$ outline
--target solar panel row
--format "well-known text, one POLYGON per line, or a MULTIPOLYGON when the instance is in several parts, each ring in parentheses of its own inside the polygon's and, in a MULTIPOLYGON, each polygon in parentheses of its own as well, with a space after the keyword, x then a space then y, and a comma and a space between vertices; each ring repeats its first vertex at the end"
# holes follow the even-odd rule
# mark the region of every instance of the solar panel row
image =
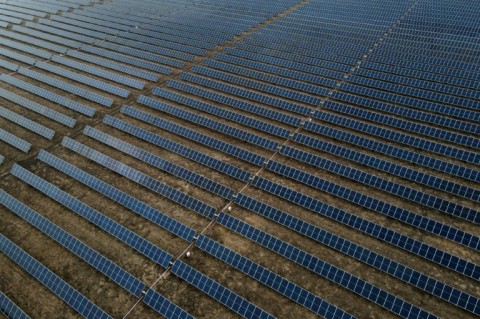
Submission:
POLYGON ((5 255, 20 266, 27 272, 44 285, 72 308, 85 318, 91 318, 106 319, 111 317, 74 288, 67 283, 11 241, 3 235, 0 235, 0 249, 5 255))
POLYGON ((126 244, 144 255, 161 266, 167 268, 172 256, 143 238, 89 206, 50 183, 36 175, 16 164, 14 164, 10 172, 13 175, 46 195, 74 212, 83 218, 89 221, 126 244))
POLYGON ((125 270, 95 250, 52 222, 4 191, 0 189, 0 203, 14 213, 44 233, 102 273, 126 290, 135 296, 139 298, 146 285, 125 270))

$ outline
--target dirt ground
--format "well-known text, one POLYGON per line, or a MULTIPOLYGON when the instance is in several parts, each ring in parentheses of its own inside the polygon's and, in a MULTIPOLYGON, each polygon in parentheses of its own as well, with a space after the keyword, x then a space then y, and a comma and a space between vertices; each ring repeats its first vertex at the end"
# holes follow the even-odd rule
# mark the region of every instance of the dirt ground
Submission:
MULTIPOLYGON (((181 222, 269 269, 359 318, 396 318, 392 313, 217 224, 211 226, 208 219, 60 145, 63 136, 68 136, 129 166, 212 206, 219 212, 230 206, 229 214, 277 237, 325 261, 343 269, 407 301, 443 318, 474 318, 473 315, 360 262, 183 180, 84 135, 82 131, 88 125, 233 189, 236 194, 240 192, 356 243, 480 298, 480 286, 478 282, 286 201, 250 185, 102 123, 106 113, 214 158, 236 166, 334 206, 478 264, 480 255, 469 248, 409 226, 326 193, 245 162, 239 159, 118 112, 122 105, 130 105, 145 112, 290 166, 478 236, 480 232, 478 225, 436 211, 295 160, 147 107, 134 101, 138 95, 146 95, 183 109, 288 145, 308 152, 478 210, 478 203, 408 181, 323 152, 318 151, 176 103, 154 97, 150 90, 156 86, 175 91, 165 86, 168 79, 178 79, 179 73, 201 63, 205 57, 197 58, 194 63, 188 63, 184 69, 177 69, 169 76, 162 75, 157 83, 146 83, 145 90, 133 90, 119 84, 114 84, 130 90, 130 98, 124 99, 33 67, 34 70, 113 99, 113 107, 107 108, 18 74, 13 76, 94 108, 97 112, 92 119, 5 83, 0 86, 76 119, 77 123, 72 129, 55 122, 2 98, 0 104, 56 131, 55 137, 50 141, 1 118, 0 127, 30 142, 33 148, 26 155, 4 143, 0 143, 0 153, 6 157, 0 168, 0 187, 16 198, 110 259, 194 316, 201 318, 237 318, 235 313, 157 264, 9 173, 13 164, 17 163, 163 249, 278 318, 313 318, 317 315, 204 252, 83 184, 36 159, 38 152, 44 149, 181 222), (183 255, 187 248, 193 253, 190 259, 183 255)), ((122 318, 129 312, 128 318, 156 318, 158 314, 109 279, 66 249, 2 206, 0 210, 0 232, 22 248, 115 318, 122 318)), ((2 253, 0 257, 0 290, 33 318, 79 318, 78 314, 2 253)), ((477 189, 477 184, 380 154, 358 149, 356 150, 477 189)), ((295 131, 294 127, 279 123, 205 99, 182 93, 210 104, 295 131)), ((227 43, 228 48, 267 24, 264 24, 227 43)), ((475 165, 442 158, 447 161, 478 169, 475 165)), ((329 142, 355 149, 352 145, 331 139, 329 142)), ((221 51, 225 47, 216 47, 207 57, 221 51)), ((270 109, 276 108, 237 98, 270 109)), ((336 127, 352 133, 363 134, 341 127, 336 127)), ((7 57, 0 58, 26 66, 7 57)), ((113 82, 83 73, 108 83, 113 82)), ((300 129, 301 134, 314 135, 300 129)), ((427 153, 436 159, 441 156, 427 153)), ((422 152, 405 146, 409 150, 422 152)))

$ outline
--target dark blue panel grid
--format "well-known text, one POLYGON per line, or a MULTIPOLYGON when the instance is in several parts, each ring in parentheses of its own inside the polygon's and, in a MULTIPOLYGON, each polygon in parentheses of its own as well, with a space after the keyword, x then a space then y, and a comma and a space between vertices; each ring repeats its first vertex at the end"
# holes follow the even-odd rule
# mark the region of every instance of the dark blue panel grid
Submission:
POLYGON ((0 203, 47 235, 72 252, 89 264, 101 272, 136 297, 140 297, 145 285, 139 280, 110 260, 73 236, 52 222, 36 212, 0 188, 0 203))
POLYGON ((0 291, 0 312, 6 316, 7 318, 16 319, 30 319, 30 317, 4 294, 4 293, 0 291))
POLYGON ((8 257, 44 285, 61 299, 85 318, 106 319, 111 319, 110 316, 75 289, 39 262, 16 245, 3 235, 0 234, 0 250, 8 257))

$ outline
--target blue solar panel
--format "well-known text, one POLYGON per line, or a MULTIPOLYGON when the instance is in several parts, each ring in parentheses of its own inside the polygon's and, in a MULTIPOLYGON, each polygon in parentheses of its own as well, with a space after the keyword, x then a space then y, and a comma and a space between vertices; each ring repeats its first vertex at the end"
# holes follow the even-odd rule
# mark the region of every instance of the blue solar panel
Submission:
POLYGON ((169 300, 161 295, 157 292, 151 289, 148 289, 146 294, 143 300, 144 303, 153 309, 161 315, 166 318, 177 319, 175 318, 182 319, 191 319, 195 318, 184 310, 179 307, 169 300))
MULTIPOLYGON (((70 47, 76 49, 80 48, 83 44, 82 43, 61 37, 55 36, 51 34, 34 30, 34 29, 22 27, 23 26, 14 26, 13 30, 29 35, 33 36, 33 37, 42 39, 59 44, 62 46, 70 47)), ((44 44, 40 46, 49 49, 49 45, 46 45, 47 42, 36 40, 40 42, 39 43, 43 42, 44 44)), ((62 47, 63 52, 57 51, 59 53, 65 53, 66 49, 62 47)), ((56 49, 59 46, 55 46, 56 49)))
POLYGON ((468 110, 440 104, 433 102, 418 99, 374 89, 347 83, 342 83, 341 89, 348 92, 355 93, 393 103, 403 105, 417 109, 429 111, 467 120, 478 122, 480 121, 480 117, 479 113, 472 110, 468 110))
POLYGON ((347 142, 351 144, 356 145, 362 148, 371 150, 423 166, 444 172, 453 175, 467 178, 467 176, 479 176, 479 173, 467 167, 458 165, 431 157, 423 155, 419 153, 400 148, 384 143, 361 137, 362 136, 347 133, 343 130, 335 129, 311 122, 306 122, 303 127, 304 128, 309 131, 332 138, 347 142))
POLYGON ((44 126, 18 114, 7 109, 1 106, 0 107, 0 116, 13 122, 39 135, 51 140, 56 132, 44 126))
POLYGON ((140 120, 171 132, 204 145, 241 159, 258 166, 262 166, 266 159, 263 157, 230 144, 211 137, 162 119, 129 106, 124 105, 121 109, 121 112, 140 120))
POLYGON ((96 41, 95 45, 109 50, 130 55, 154 62, 174 67, 181 68, 184 66, 185 62, 168 57, 160 54, 156 54, 148 52, 142 50, 124 46, 113 43, 102 41, 96 41))
POLYGON ((52 55, 51 53, 41 50, 38 49, 28 45, 23 44, 19 42, 9 40, 5 38, 3 39, 2 40, 2 45, 7 46, 16 50, 17 50, 31 54, 38 57, 46 59, 50 59, 52 55))
MULTIPOLYGON (((86 54, 77 51, 67 50, 67 55, 84 61, 92 63, 114 70, 118 71, 137 77, 150 81, 154 82, 158 81, 159 77, 153 73, 144 71, 137 68, 127 66, 127 65, 116 63, 109 60, 100 58, 97 56, 86 54)), ((124 78, 129 82, 128 86, 131 86, 137 88, 143 87, 144 84, 142 82, 124 78)), ((118 82, 118 79, 115 81, 118 82)))
POLYGON ((6 316, 7 318, 16 319, 30 319, 30 317, 4 294, 4 293, 0 291, 0 312, 6 316))
POLYGON ((227 199, 231 199, 234 193, 234 190, 192 171, 184 168, 144 150, 91 127, 87 126, 82 133, 94 139, 134 157, 159 169, 200 187, 212 193, 227 199))
POLYGON ((52 44, 52 43, 37 39, 33 37, 23 35, 16 32, 9 31, 2 29, 0 29, 0 35, 11 38, 17 41, 21 41, 33 45, 58 53, 63 54, 68 50, 64 47, 52 44))
MULTIPOLYGON (((290 90, 284 89, 276 85, 270 85, 262 82, 251 80, 248 78, 237 76, 200 66, 195 66, 190 70, 201 75, 208 76, 208 77, 243 86, 270 94, 316 106, 320 106, 322 99, 309 95, 290 90)), ((326 96, 329 91, 325 88, 317 87, 316 95, 326 96)), ((292 80, 284 80, 288 84, 293 85, 292 80)))
MULTIPOLYGON (((378 213, 386 215, 414 226, 437 234, 448 239, 457 237, 463 237, 461 231, 430 219, 364 194, 347 188, 285 165, 275 161, 270 161, 267 166, 267 169, 305 184, 338 197, 367 208, 378 213)), ((444 207, 448 208, 446 212, 455 216, 477 223, 479 222, 479 214, 475 210, 422 193, 418 195, 421 199, 418 202, 427 206, 433 206, 437 208, 435 203, 439 203, 442 212, 444 207), (424 204, 424 201, 434 204, 430 205, 424 204)), ((392 185, 394 192, 401 185, 392 185)), ((480 238, 476 237, 479 242, 480 238)))
MULTIPOLYGON (((203 49, 212 50, 217 46, 213 43, 206 43, 205 38, 198 35, 193 34, 189 36, 190 38, 187 38, 182 32, 182 36, 178 36, 170 34, 155 32, 138 28, 137 29, 133 29, 128 32, 138 34, 145 35, 151 38, 160 39, 196 47, 203 49), (198 40, 192 39, 192 38, 196 38, 198 40)), ((209 39, 212 41, 219 42, 212 38, 209 39)), ((204 55, 206 53, 202 51, 200 55, 204 55)))
POLYGON ((16 72, 18 69, 19 67, 20 66, 11 62, 0 59, 0 67, 11 71, 16 72))
POLYGON ((210 296, 244 318, 275 318, 260 308, 256 306, 227 288, 186 264, 177 259, 172 268, 172 273, 210 296))
POLYGON ((61 299, 85 318, 107 319, 112 318, 83 295, 43 265, 28 254, 3 235, 0 235, 0 248, 3 253, 13 261, 23 268, 27 272, 53 292, 61 299))
MULTIPOLYGON (((110 60, 115 60, 120 62, 149 70, 157 73, 169 75, 172 71, 170 68, 139 59, 133 58, 133 57, 120 54, 110 51, 91 46, 85 46, 80 49, 83 51, 107 58, 110 60)), ((154 78, 149 76, 147 77, 144 78, 151 80, 154 78)), ((158 79, 158 75, 154 77, 158 79)))
POLYGON ((6 89, 0 88, 0 97, 1 97, 12 102, 20 105, 28 109, 55 121, 69 127, 74 127, 76 121, 72 118, 61 113, 39 104, 33 101, 29 100, 6 89))
POLYGON ((58 226, 33 210, 9 194, 0 189, 0 203, 19 216, 63 246, 125 289, 125 290, 139 298, 145 286, 146 285, 119 266, 58 226))
POLYGON ((238 49, 239 45, 234 48, 228 48, 224 50, 224 53, 238 57, 255 61, 292 69, 298 71, 326 77, 339 80, 343 78, 343 72, 336 71, 297 62, 269 56, 252 52, 244 51, 238 49))
POLYGON ((276 150, 278 147, 278 143, 251 133, 223 123, 222 122, 213 120, 207 117, 201 116, 192 112, 184 111, 184 110, 162 102, 158 100, 147 97, 147 96, 142 95, 137 98, 137 102, 141 104, 166 113, 193 123, 241 140, 270 150, 276 150))
POLYGON ((312 111, 310 108, 303 106, 281 99, 273 97, 235 86, 216 81, 190 73, 185 72, 180 74, 179 78, 190 82, 198 84, 240 97, 249 99, 253 101, 261 103, 302 115, 309 115, 312 111))
POLYGON ((85 115, 91 114, 93 110, 89 107, 77 102, 47 90, 23 81, 8 75, 0 74, 0 80, 1 80, 19 88, 23 90, 39 96, 55 103, 61 105, 85 115))
MULTIPOLYGON (((74 60, 59 56, 53 56, 52 61, 96 76, 134 88, 142 90, 145 84, 143 82, 126 77, 116 73, 107 72, 102 69, 95 67, 91 66, 87 64, 77 62, 74 60)), ((128 91, 123 89, 117 88, 116 94, 123 97, 128 97, 128 91)))
MULTIPOLYGON (((480 125, 441 115, 429 113, 399 106, 368 98, 337 91, 332 94, 332 98, 342 101, 360 106, 365 107, 384 112, 419 121, 423 123, 428 123, 447 128, 451 128, 457 130, 467 133, 480 133, 480 125)), ((435 133, 435 128, 430 126, 428 127, 435 133)))
POLYGON ((41 149, 38 159, 51 166, 111 199, 161 227, 182 238, 189 242, 192 241, 195 235, 195 231, 165 214, 144 203, 95 177, 57 157, 41 149))
POLYGON ((288 298, 296 302, 315 313, 326 318, 354 318, 354 317, 335 306, 280 276, 273 272, 221 245, 207 237, 201 234, 195 244, 199 248, 247 275, 258 281, 288 298))
MULTIPOLYGON (((305 195, 261 177, 256 176, 252 183, 255 186, 279 197, 287 200, 318 214, 329 218, 393 245, 450 269, 469 277, 473 278, 480 279, 480 266, 429 245, 397 232, 364 219, 305 195)), ((478 250, 480 247, 480 242, 476 241, 472 248, 478 250)), ((471 245, 467 241, 465 245, 471 245)))
POLYGON ((152 94, 190 107, 222 118, 227 119, 246 126, 277 136, 284 138, 288 138, 290 134, 289 130, 280 127, 257 119, 234 112, 199 101, 180 94, 157 87, 152 90, 152 94))
POLYGON ((129 94, 129 91, 107 83, 80 74, 75 72, 70 71, 64 68, 55 66, 52 64, 37 61, 35 66, 39 68, 69 79, 76 81, 109 93, 125 98, 127 98, 129 94))
POLYGON ((24 140, 0 128, 0 141, 2 141, 26 153, 30 150, 31 146, 31 144, 24 140))
POLYGON ((172 257, 172 256, 133 232, 72 196, 57 187, 18 165, 15 163, 11 170, 11 174, 15 176, 76 213, 131 247, 143 254, 148 258, 154 261, 166 269, 172 257))
POLYGON ((246 182, 249 178, 251 174, 247 171, 230 164, 223 162, 205 154, 192 149, 146 130, 108 115, 105 115, 103 122, 104 123, 136 137, 189 159, 210 168, 227 175, 246 182))
POLYGON ((225 63, 215 60, 208 59, 203 62, 206 66, 220 70, 267 82, 273 84, 318 95, 327 95, 328 91, 324 86, 335 87, 335 81, 291 70, 284 69, 279 67, 271 66, 226 55, 215 55, 216 59, 220 58, 236 65, 234 65, 225 63), (269 71, 282 74, 282 76, 278 76, 266 73, 264 73, 269 71), (261 68, 263 72, 255 71, 250 68, 261 68), (309 81, 313 81, 316 85, 308 84, 309 81), (299 77, 301 81, 293 80, 299 77), (238 64, 245 67, 236 66, 238 64))
POLYGON ((62 140, 62 145, 92 160, 145 187, 193 211, 210 219, 212 219, 215 213, 215 208, 207 204, 173 188, 157 180, 105 155, 104 154, 75 141, 67 137, 62 140))
POLYGON ((346 239, 325 230, 296 217, 240 193, 235 199, 235 203, 259 215, 267 218, 294 231, 362 262, 383 272, 408 283, 413 286, 466 310, 477 314, 480 309, 480 301, 475 297, 406 266, 346 239))
MULTIPOLYGON (((478 149, 480 145, 478 138, 471 137, 464 135, 433 127, 384 115, 353 107, 330 101, 328 101, 323 104, 324 107, 334 111, 340 112, 350 116, 356 117, 397 128, 402 130, 402 131, 414 133, 461 145, 478 149)), ((472 125, 472 126, 478 128, 475 130, 480 131, 480 126, 472 125)))
MULTIPOLYGON (((81 97, 96 103, 109 107, 113 104, 113 100, 109 98, 99 95, 95 93, 65 82, 45 75, 26 68, 21 67, 18 71, 18 73, 26 76, 41 82, 81 97)), ((85 106, 85 108, 81 110, 77 110, 81 113, 91 117, 95 114, 95 109, 90 107, 85 106)))
POLYGON ((221 213, 217 219, 218 223, 235 232, 292 261, 324 278, 342 286, 392 312, 404 318, 436 318, 436 317, 422 309, 399 298, 390 293, 375 286, 362 279, 351 274, 308 253, 240 220, 228 215, 221 213))
MULTIPOLYGON (((37 23, 27 22, 25 25, 30 28, 46 32, 50 34, 54 34, 62 37, 65 38, 77 41, 84 42, 88 44, 92 44, 95 40, 94 38, 87 36, 62 30, 41 24, 37 23)), ((79 49, 79 47, 70 45, 76 49, 79 49)), ((38 19, 44 21, 46 20, 44 19, 38 19)), ((73 43, 76 44, 76 42, 73 43)))
MULTIPOLYGON (((354 120, 349 118, 332 114, 317 110, 314 114, 313 117, 320 120, 365 133, 370 135, 379 137, 385 140, 388 140, 434 153, 471 163, 480 163, 480 156, 479 154, 438 143, 397 132, 354 120)), ((480 144, 480 140, 476 139, 470 147, 478 148, 480 144)))
POLYGON ((32 65, 34 64, 36 60, 32 58, 18 53, 13 51, 7 50, 9 49, 0 48, 0 55, 2 55, 8 58, 16 60, 27 64, 32 65))
POLYGON ((296 127, 298 127, 301 123, 301 119, 289 115, 285 113, 280 112, 267 108, 248 103, 244 101, 230 97, 225 95, 219 94, 211 90, 207 90, 181 82, 173 80, 169 80, 167 83, 168 86, 176 89, 185 92, 232 107, 241 110, 267 118, 296 127))

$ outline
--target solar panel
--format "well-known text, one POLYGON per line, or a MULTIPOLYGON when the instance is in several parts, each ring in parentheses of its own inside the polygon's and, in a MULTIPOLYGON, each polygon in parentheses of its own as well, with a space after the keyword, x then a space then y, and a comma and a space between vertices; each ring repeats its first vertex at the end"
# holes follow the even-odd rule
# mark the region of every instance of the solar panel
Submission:
MULTIPOLYGON (((93 67, 87 64, 77 62, 71 59, 59 56, 53 56, 52 61, 56 62, 61 64, 81 71, 119 83, 133 88, 142 90, 144 87, 144 83, 118 74, 105 71, 96 67, 93 67)), ((123 89, 117 88, 116 95, 124 97, 128 97, 128 91, 123 89)))
POLYGON ((15 72, 19 67, 18 65, 11 62, 0 59, 0 68, 2 68, 15 72))
MULTIPOLYGON (((88 52, 96 55, 105 57, 111 60, 115 60, 120 62, 142 68, 162 74, 168 75, 172 72, 171 68, 151 63, 147 61, 134 58, 130 56, 127 56, 106 50, 91 46, 85 46, 80 49, 83 51, 88 52)), ((144 77, 149 80, 158 81, 158 76, 155 76, 157 80, 153 80, 153 76, 148 78, 144 77)))
POLYGON ((69 127, 74 127, 76 121, 72 118, 54 110, 27 99, 8 90, 0 88, 0 97, 1 97, 12 102, 20 105, 27 109, 28 109, 55 121, 69 127))
MULTIPOLYGON (((419 256, 469 277, 474 278, 480 278, 480 266, 455 256, 446 252, 402 234, 364 219, 300 193, 264 178, 256 176, 253 181, 252 185, 291 202, 308 209, 313 212, 339 222, 347 226, 355 229, 419 256)), ((468 241, 464 244, 478 250, 480 246, 480 242, 473 241, 473 246, 468 241)))
POLYGON ((78 112, 86 115, 92 113, 92 109, 89 107, 77 102, 42 88, 23 81, 8 75, 0 74, 0 80, 1 80, 23 90, 39 96, 46 99, 63 106, 78 112))
POLYGON ((112 280, 136 297, 140 297, 145 286, 146 285, 122 268, 95 250, 67 232, 63 229, 41 215, 18 200, 14 197, 0 189, 0 203, 17 215, 47 235, 112 280))
POLYGON ((62 145, 84 156, 101 165, 106 167, 131 180, 191 210, 210 219, 212 219, 215 213, 215 208, 202 202, 159 181, 103 154, 90 148, 67 137, 62 140, 62 145))
POLYGON ((343 78, 343 72, 336 71, 323 68, 283 59, 246 51, 237 49, 242 47, 237 45, 233 48, 228 48, 224 50, 224 53, 238 57, 255 61, 269 64, 287 68, 302 72, 310 73, 311 74, 339 80, 343 78))
POLYGON ((137 28, 138 29, 133 29, 129 31, 134 33, 139 34, 153 38, 157 39, 161 39, 188 45, 197 47, 203 49, 212 50, 216 47, 215 42, 221 42, 216 40, 213 38, 208 38, 205 36, 200 36, 197 34, 189 34, 178 32, 175 33, 182 35, 181 36, 173 35, 172 32, 164 33, 164 30, 161 30, 161 32, 156 32, 148 30, 137 28), (209 43, 205 40, 211 40, 209 41, 215 43, 209 43))
POLYGON ((367 139, 357 135, 347 133, 343 130, 338 130, 315 123, 311 122, 307 122, 302 126, 308 131, 343 141, 360 147, 364 149, 368 149, 416 164, 453 175, 467 178, 467 176, 478 175, 478 173, 473 170, 466 167, 441 160, 428 156, 423 155, 417 152, 410 151, 387 144, 369 139, 367 139))
POLYGON ((137 49, 108 42, 102 41, 96 41, 94 44, 99 47, 125 54, 144 59, 169 66, 180 68, 184 68, 185 62, 168 57, 161 54, 158 54, 147 52, 141 49, 137 49))
MULTIPOLYGON (((239 85, 259 91, 301 102, 315 106, 320 105, 322 100, 319 98, 313 96, 282 88, 277 85, 272 85, 257 81, 250 80, 251 76, 249 78, 241 77, 218 71, 200 66, 192 66, 191 71, 201 75, 220 80, 230 83, 239 85)), ((318 90, 317 94, 325 97, 328 93, 328 89, 315 86, 318 90)), ((293 85, 292 80, 285 80, 288 84, 293 85)))
POLYGON ((3 235, 0 235, 0 247, 2 252, 9 258, 23 268, 23 269, 40 282, 81 315, 87 318, 107 319, 111 317, 74 288, 64 281, 59 277, 3 235))
POLYGON ((420 308, 399 298, 392 294, 371 284, 364 280, 318 258, 263 231, 224 213, 221 213, 217 219, 218 223, 235 232, 286 258, 311 271, 322 277, 335 283, 355 293, 404 318, 435 318, 435 316, 420 308))
POLYGON ((25 41, 56 52, 59 53, 65 53, 67 49, 61 46, 65 46, 76 49, 79 49, 83 44, 77 41, 70 40, 68 39, 43 32, 37 31, 33 29, 20 26, 14 26, 12 29, 19 32, 38 38, 46 40, 62 45, 60 46, 51 44, 47 42, 40 40, 35 40, 35 42, 29 41, 25 41))
POLYGON ((236 313, 245 318, 274 318, 273 316, 248 301, 212 279, 188 265, 177 259, 171 269, 172 273, 179 277, 216 300, 236 313))
POLYGON ((31 146, 31 144, 24 140, 0 128, 0 140, 26 153, 30 150, 31 146))
POLYGON ((32 58, 26 56, 10 50, 8 50, 4 48, 0 48, 0 55, 2 55, 8 58, 13 59, 18 61, 23 62, 27 64, 32 65, 34 64, 36 60, 32 58))
POLYGON ((17 41, 20 41, 28 43, 28 44, 37 46, 54 52, 63 54, 66 52, 66 48, 64 47, 53 44, 52 43, 37 39, 33 37, 23 35, 19 33, 0 29, 0 35, 11 38, 17 41))
POLYGON ((385 273, 390 275, 446 301, 468 311, 475 313, 479 311, 480 304, 477 298, 462 291, 395 261, 346 239, 336 235, 312 224, 245 195, 239 194, 235 199, 235 203, 259 215, 267 218, 296 232, 338 251, 358 260, 385 273))
MULTIPOLYGON (((472 163, 476 163, 480 162, 480 156, 479 154, 434 142, 402 133, 397 133, 397 132, 361 122, 348 118, 317 110, 313 115, 314 118, 330 123, 338 125, 358 131, 387 140, 395 142, 448 157, 472 163)), ((478 138, 471 147, 478 148, 479 144, 478 138)))
POLYGON ((166 318, 192 319, 195 318, 184 310, 179 307, 169 300, 161 295, 157 292, 151 289, 148 289, 145 296, 143 300, 144 303, 153 309, 161 315, 166 318))
POLYGON ((263 157, 230 144, 221 141, 195 131, 173 123, 131 107, 124 105, 121 109, 122 113, 171 132, 204 145, 241 159, 258 166, 262 166, 266 159, 263 157))
POLYGON ((195 244, 197 247, 231 266, 281 294, 310 310, 320 316, 328 318, 354 318, 354 317, 335 306, 293 283, 273 272, 246 258, 224 246, 201 234, 195 244))
MULTIPOLYGON (((356 191, 347 188, 285 165, 275 161, 270 161, 266 168, 269 170, 291 178, 300 182, 344 199, 351 202, 367 208, 378 213, 386 215, 419 228, 423 228, 428 231, 436 228, 439 235, 445 238, 463 237, 458 233, 461 231, 443 224, 401 208, 356 191)), ((438 210, 472 222, 477 223, 479 219, 478 212, 472 209, 420 192, 415 196, 421 198, 417 202, 426 206, 435 208, 438 210), (437 209, 437 202, 440 206, 437 209), (448 206, 448 209, 443 208, 448 206)), ((402 188, 397 184, 391 185, 394 191, 402 188)), ((406 195, 401 197, 409 199, 406 195)))
POLYGON ((5 16, 3 15, 0 17, 3 23, 5 23, 5 27, 9 26, 8 25, 8 23, 17 24, 21 24, 22 22, 22 20, 17 18, 5 16))
MULTIPOLYGON (((206 54, 206 50, 194 46, 188 43, 189 41, 185 41, 188 44, 182 44, 178 41, 169 42, 172 40, 166 41, 162 39, 149 37, 138 34, 127 32, 121 32, 116 36, 118 36, 136 41, 141 42, 152 44, 156 46, 167 48, 194 55, 202 56, 206 54)), ((184 41, 180 40, 181 42, 185 42, 184 41)))
MULTIPOLYGON (((95 40, 94 38, 83 35, 81 35, 74 33, 47 26, 42 24, 37 23, 27 22, 25 25, 30 28, 32 28, 38 30, 44 31, 50 34, 54 34, 65 38, 78 41, 87 43, 88 44, 92 44, 95 40)), ((73 41, 74 45, 69 45, 74 48, 79 49, 78 44, 79 43, 73 41)), ((39 19, 44 21, 46 19, 39 19)))
POLYGON ((1 155, 0 156, 0 165, 3 163, 5 158, 1 155))
POLYGON ((156 45, 153 45, 114 36, 110 36, 106 39, 111 42, 131 47, 160 55, 169 57, 183 61, 192 62, 194 61, 196 56, 192 54, 182 52, 171 49, 160 47, 156 45))
POLYGON ((433 102, 418 99, 384 91, 351 84, 343 83, 341 89, 345 91, 379 99, 384 101, 407 106, 415 109, 419 109, 429 111, 462 119, 478 122, 480 121, 480 116, 476 111, 457 108, 448 105, 444 105, 433 102))
MULTIPOLYGON (((81 97, 96 103, 109 107, 113 104, 113 100, 109 98, 99 95, 95 93, 65 82, 45 75, 31 70, 26 68, 19 68, 18 73, 39 81, 41 82, 81 97)), ((95 114, 95 109, 86 106, 84 110, 79 110, 81 113, 91 117, 95 114)))
POLYGON ((248 132, 212 119, 197 114, 192 112, 184 111, 184 110, 162 102, 158 100, 147 97, 147 96, 142 95, 137 98, 137 102, 141 104, 179 118, 210 129, 255 145, 271 150, 276 150, 278 147, 278 143, 273 141, 248 132))
POLYGON ((36 175, 16 164, 15 163, 10 172, 13 175, 40 191, 51 198, 102 229, 163 267, 166 268, 171 260, 172 256, 138 235, 94 209, 50 183, 36 175))
POLYGON ((191 73, 184 72, 180 74, 179 78, 190 82, 198 84, 237 96, 268 105, 302 115, 307 115, 311 113, 311 109, 285 100, 276 98, 266 95, 249 90, 243 89, 239 87, 208 79, 191 73))
POLYGON ((45 59, 50 59, 52 55, 51 53, 41 50, 35 48, 28 45, 23 44, 19 42, 9 40, 3 37, 2 41, 2 45, 7 46, 16 50, 17 50, 31 54, 45 59))
POLYGON ((234 193, 234 190, 203 176, 176 164, 162 158, 135 146, 130 144, 89 126, 87 126, 82 133, 94 139, 132 156, 161 170, 171 174, 181 179, 189 182, 223 198, 227 199, 231 199, 234 193))
POLYGON ((6 4, 0 4, 0 8, 7 10, 19 12, 27 14, 34 16, 43 17, 45 17, 47 14, 43 12, 29 9, 22 8, 17 6, 6 4))
POLYGON ((130 67, 126 65, 113 62, 112 61, 100 58, 97 56, 85 54, 77 51, 68 50, 66 55, 89 62, 114 70, 118 71, 141 78, 146 80, 155 82, 158 81, 159 77, 152 73, 141 70, 137 68, 130 67))
POLYGON ((226 55, 215 55, 215 60, 205 59, 203 64, 212 68, 240 75, 270 83, 287 87, 293 89, 319 95, 327 95, 328 91, 323 87, 334 87, 336 82, 332 80, 295 71, 242 59, 226 55), (218 59, 232 64, 229 64, 218 61, 218 59), (279 76, 265 73, 265 72, 281 75, 279 76), (312 82, 317 85, 309 84, 305 82, 312 82), (263 72, 251 70, 253 69, 258 69, 263 72), (294 80, 299 79, 300 81, 294 80))
POLYGON ((233 177, 242 181, 248 181, 250 174, 249 172, 230 164, 223 162, 205 154, 184 146, 184 145, 177 143, 163 137, 116 118, 106 115, 105 116, 102 122, 143 140, 182 156, 217 171, 233 177))
POLYGON ((26 313, 7 297, 4 293, 0 291, 0 312, 6 316, 7 318, 16 319, 30 319, 30 318, 26 313))
POLYGON ((52 26, 58 29, 71 31, 75 33, 85 35, 89 37, 93 37, 101 39, 105 39, 108 33, 103 31, 114 32, 116 30, 103 30, 102 27, 95 28, 95 26, 92 28, 88 28, 92 25, 69 19, 65 18, 61 16, 56 15, 52 15, 49 19, 39 19, 38 22, 44 25, 52 26))
MULTIPOLYGON (((330 101, 326 101, 323 105, 325 108, 351 116, 367 120, 397 128, 405 132, 410 132, 430 137, 464 146, 480 149, 480 142, 478 138, 472 137, 425 125, 409 121, 399 119, 395 117, 388 116, 378 113, 376 113, 361 109, 330 101)), ((475 124, 471 126, 478 127, 475 124)), ((412 136, 407 138, 412 139, 412 136)))
POLYGON ((301 119, 291 116, 287 114, 252 104, 225 95, 219 94, 213 91, 204 89, 181 82, 173 80, 167 80, 167 86, 185 92, 232 107, 241 110, 283 123, 296 127, 298 127, 301 123, 301 119))
POLYGON ((207 113, 245 125, 273 135, 285 138, 289 137, 290 131, 272 124, 267 123, 238 113, 229 111, 225 109, 208 104, 171 91, 168 91, 158 87, 151 90, 154 95, 197 109, 207 113))
POLYGON ((332 97, 341 101, 358 105, 363 107, 367 107, 376 110, 423 122, 424 123, 428 123, 447 128, 450 128, 467 133, 480 133, 479 125, 449 117, 441 115, 429 113, 418 110, 403 107, 364 97, 337 91, 332 94, 332 97))
POLYGON ((39 68, 69 79, 73 80, 112 94, 125 98, 127 98, 129 94, 129 91, 107 83, 92 78, 87 76, 82 75, 78 73, 70 71, 64 68, 55 66, 51 64, 37 61, 34 65, 39 68))
POLYGON ((14 17, 25 20, 33 20, 35 17, 31 15, 23 13, 8 10, 4 10, 4 8, 0 8, 0 15, 5 16, 9 16, 14 17))
POLYGON ((51 140, 56 132, 42 125, 28 119, 1 106, 0 107, 0 116, 13 122, 39 135, 51 140))

